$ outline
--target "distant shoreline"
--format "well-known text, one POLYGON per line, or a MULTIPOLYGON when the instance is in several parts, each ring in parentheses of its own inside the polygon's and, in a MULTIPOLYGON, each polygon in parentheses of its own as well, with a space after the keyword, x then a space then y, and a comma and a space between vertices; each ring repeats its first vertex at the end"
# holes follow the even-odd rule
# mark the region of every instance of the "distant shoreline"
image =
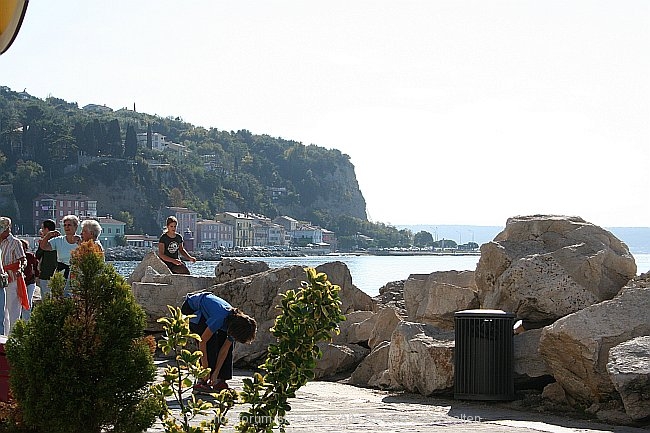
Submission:
MULTIPOLYGON (((358 256, 362 255, 371 256, 480 256, 480 251, 462 251, 458 250, 440 251, 418 251, 402 250, 362 251, 327 253, 320 251, 297 250, 281 251, 247 251, 226 251, 222 252, 204 251, 192 251, 192 255, 198 260, 205 261, 218 261, 223 258, 242 257, 257 257, 261 258, 270 257, 299 257, 316 256, 321 255, 334 257, 341 256, 358 256)), ((105 254, 106 261, 141 261, 150 252, 156 251, 154 249, 145 247, 115 247, 106 249, 105 254)))

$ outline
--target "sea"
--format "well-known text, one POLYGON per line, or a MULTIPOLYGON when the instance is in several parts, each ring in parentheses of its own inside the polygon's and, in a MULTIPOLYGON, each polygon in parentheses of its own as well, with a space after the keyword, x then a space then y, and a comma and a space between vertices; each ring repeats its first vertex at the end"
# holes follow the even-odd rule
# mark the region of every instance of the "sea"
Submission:
MULTIPOLYGON (((355 286, 372 297, 377 296, 381 287, 390 282, 408 279, 410 274, 428 274, 433 272, 454 270, 458 271, 469 270, 475 270, 480 256, 459 256, 453 255, 435 256, 431 255, 419 256, 384 256, 362 255, 342 255, 336 256, 278 257, 240 257, 240 259, 265 262, 272 268, 277 268, 293 265, 298 265, 306 267, 315 267, 321 264, 336 261, 344 262, 348 266, 355 286)), ((191 274, 205 276, 213 276, 218 261, 199 261, 187 264, 191 274)), ((114 261, 109 263, 113 264, 119 274, 127 278, 139 263, 138 261, 114 261)), ((650 271, 650 254, 642 253, 637 254, 633 253, 637 266, 637 275, 650 271)))

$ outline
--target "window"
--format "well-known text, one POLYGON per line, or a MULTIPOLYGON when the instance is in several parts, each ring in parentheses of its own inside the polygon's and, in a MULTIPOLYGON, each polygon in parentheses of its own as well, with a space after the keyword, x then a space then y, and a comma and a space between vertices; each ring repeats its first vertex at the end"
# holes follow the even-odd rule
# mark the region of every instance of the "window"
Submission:
POLYGON ((112 228, 109 227, 108 229, 108 233, 111 234, 112 232, 112 228))
POLYGON ((64 201, 59 201, 59 206, 62 207, 64 206, 64 201))
POLYGON ((120 228, 116 228, 116 234, 119 234, 120 232, 120 228))
POLYGON ((39 212, 37 209, 35 212, 35 216, 38 217, 39 216, 39 212))
POLYGON ((60 210, 59 212, 59 216, 63 217, 64 215, 64 214, 63 210, 60 210))

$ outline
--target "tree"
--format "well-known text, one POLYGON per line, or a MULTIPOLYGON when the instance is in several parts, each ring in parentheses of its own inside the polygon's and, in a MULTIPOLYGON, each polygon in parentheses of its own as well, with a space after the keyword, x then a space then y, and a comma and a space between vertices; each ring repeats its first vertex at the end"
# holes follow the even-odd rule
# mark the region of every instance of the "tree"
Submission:
POLYGON ((81 147, 85 152, 87 156, 98 156, 98 143, 93 131, 93 123, 87 123, 84 128, 83 141, 83 146, 81 147))
POLYGON ((146 145, 147 149, 152 150, 152 140, 153 142, 152 134, 153 136, 152 132, 151 123, 147 123, 147 138, 146 145))
POLYGON ((130 123, 127 128, 125 141, 124 152, 124 156, 130 159, 134 159, 137 153, 137 135, 134 126, 130 123))
POLYGON ((124 153, 124 149, 122 145, 121 132, 119 122, 117 119, 113 119, 108 123, 107 136, 107 147, 110 155, 116 158, 121 158, 124 153))
POLYGON ((182 207, 183 205, 183 195, 180 189, 178 188, 174 188, 170 191, 169 196, 169 200, 172 206, 178 207, 182 207))
POLYGON ((151 426, 161 408, 157 398, 147 391, 155 376, 151 343, 144 336, 146 318, 143 309, 136 302, 129 286, 112 265, 106 264, 98 246, 91 242, 85 242, 74 250, 71 260, 71 282, 73 297, 63 297, 64 280, 60 273, 51 278, 52 296, 45 299, 34 309, 29 322, 18 321, 6 345, 6 353, 11 366, 11 389, 21 411, 25 425, 32 431, 54 433, 99 433, 106 430, 115 433, 134 433, 141 432, 151 426))
POLYGON ((117 215, 117 219, 125 223, 125 231, 132 231, 134 227, 134 218, 132 214, 128 211, 120 211, 117 215))
POLYGON ((418 247, 432 246, 434 242, 433 237, 431 233, 426 231, 420 231, 414 235, 414 245, 418 247))
MULTIPOLYGON (((14 190, 27 197, 35 197, 40 191, 44 183, 45 177, 45 173, 43 167, 34 161, 26 161, 18 160, 16 166, 16 175, 13 182, 14 190)), ((32 225, 31 218, 32 205, 31 200, 27 201, 19 201, 19 211, 22 219, 14 221, 17 223, 29 227, 32 225)))
POLYGON ((94 119, 91 124, 91 127, 93 135, 97 144, 97 155, 105 155, 110 153, 108 148, 107 139, 106 129, 103 123, 98 119, 94 119))

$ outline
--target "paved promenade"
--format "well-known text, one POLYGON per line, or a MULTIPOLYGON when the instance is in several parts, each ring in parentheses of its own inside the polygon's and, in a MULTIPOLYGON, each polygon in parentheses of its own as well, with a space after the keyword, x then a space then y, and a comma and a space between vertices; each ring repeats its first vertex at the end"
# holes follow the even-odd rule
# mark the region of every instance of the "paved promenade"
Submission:
MULTIPOLYGON (((505 408, 500 403, 466 402, 423 397, 419 395, 389 392, 361 388, 341 383, 318 381, 309 383, 297 392, 297 397, 290 401, 292 408, 287 418, 290 422, 287 432, 292 433, 378 432, 385 433, 473 432, 522 433, 544 432, 561 433, 650 432, 646 429, 613 426, 552 415, 524 412, 505 408)), ((241 389, 242 379, 249 373, 238 370, 234 379, 228 382, 236 389, 241 389)), ((233 432, 232 424, 238 420, 237 411, 229 413, 230 424, 222 432, 233 432)), ((146 432, 159 433, 164 432, 159 423, 146 432)))

